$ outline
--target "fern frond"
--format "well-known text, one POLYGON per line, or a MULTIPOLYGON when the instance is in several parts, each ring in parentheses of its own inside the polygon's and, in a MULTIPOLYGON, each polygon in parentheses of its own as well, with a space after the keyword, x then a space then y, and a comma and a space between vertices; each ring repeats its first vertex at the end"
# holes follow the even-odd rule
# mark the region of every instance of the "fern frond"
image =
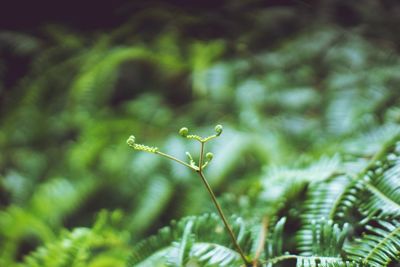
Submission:
POLYGON ((93 190, 94 184, 93 180, 87 179, 83 179, 79 181, 71 181, 65 178, 55 178, 42 183, 38 188, 32 197, 30 207, 33 214, 47 222, 54 227, 60 225, 62 219, 72 211, 78 207, 80 202, 83 201, 86 195, 93 190))
POLYGON ((390 263, 394 262, 399 263, 400 261, 400 221, 398 220, 387 221, 379 220, 377 226, 366 225, 367 232, 360 238, 350 245, 346 246, 345 250, 349 259, 361 262, 366 266, 378 267, 382 266, 386 266, 390 263))
MULTIPOLYGON (((151 262, 166 262, 172 266, 183 262, 194 261, 201 262, 207 266, 220 266, 217 264, 227 264, 222 266, 236 266, 228 264, 232 264, 240 259, 239 255, 234 251, 229 237, 224 230, 223 225, 216 214, 206 214, 199 216, 193 216, 184 218, 177 222, 173 221, 170 227, 162 228, 157 235, 152 236, 136 245, 130 258, 128 266, 146 266, 142 264, 151 260, 151 262)), ((238 242, 245 251, 249 251, 250 245, 250 235, 243 222, 239 217, 232 221, 232 229, 236 234, 238 242)))
POLYGON ((123 62, 140 58, 149 58, 151 55, 147 49, 140 47, 122 47, 105 50, 104 48, 104 44, 100 44, 85 54, 83 58, 84 60, 80 67, 80 71, 74 80, 69 93, 70 100, 74 105, 75 107, 86 110, 93 108, 99 103, 106 101, 112 92, 115 83, 117 79, 118 68, 123 62))
MULTIPOLYGON (((397 141, 381 151, 371 165, 357 178, 344 190, 336 206, 333 211, 337 219, 344 219, 349 212, 356 206, 364 217, 376 216, 383 217, 389 216, 393 217, 400 216, 400 191, 396 189, 400 188, 400 182, 399 178, 400 172, 400 141, 397 141)), ((395 140, 399 140, 398 136, 395 140)))
POLYGON ((371 130, 367 132, 362 132, 357 138, 347 141, 344 145, 346 154, 350 154, 354 155, 358 157, 367 157, 375 154, 382 150, 382 144, 395 138, 400 135, 400 126, 396 124, 389 123, 379 127, 376 127, 371 130))
POLYGON ((298 248, 302 253, 302 255, 309 256, 319 255, 322 256, 336 257, 341 254, 343 245, 347 234, 348 229, 348 225, 346 224, 341 228, 331 220, 326 220, 323 218, 318 221, 312 221, 311 224, 310 229, 304 230, 299 232, 297 236, 298 242, 298 248))
MULTIPOLYGON (((262 181, 264 189, 260 194, 260 199, 268 204, 268 209, 272 209, 271 213, 276 213, 276 209, 282 207, 284 203, 291 199, 296 199, 308 183, 314 183, 318 181, 323 181, 328 179, 337 173, 341 165, 340 159, 337 155, 330 158, 326 157, 322 157, 316 162, 305 167, 293 168, 270 168, 267 172, 266 176, 262 181)), ((322 217, 318 217, 319 220, 322 217)))
POLYGON ((173 267, 179 267, 184 265, 186 259, 188 258, 191 247, 193 242, 194 242, 192 234, 193 220, 189 220, 186 225, 181 239, 180 242, 173 242, 172 247, 173 247, 170 252, 168 256, 167 263, 168 266, 173 267))
POLYGON ((314 240, 311 238, 303 238, 306 236, 312 236, 316 222, 320 221, 322 217, 332 221, 334 215, 332 212, 334 206, 342 192, 350 182, 350 178, 344 175, 340 175, 326 181, 313 183, 308 186, 307 197, 303 205, 303 209, 300 216, 301 222, 301 227, 296 236, 296 238, 298 245, 298 249, 302 255, 311 255, 311 248, 314 244, 314 240))
POLYGON ((197 259, 202 265, 200 266, 210 266, 208 267, 215 266, 215 267, 222 266, 240 266, 242 262, 241 258, 236 251, 231 248, 214 243, 197 243, 193 246, 190 254, 191 258, 197 259))
POLYGON ((318 220, 321 218, 333 219, 333 209, 335 204, 340 196, 342 192, 350 182, 350 178, 344 175, 336 176, 332 180, 322 183, 311 184, 308 190, 309 198, 306 200, 304 213, 302 214, 302 218, 304 221, 304 223, 308 223, 314 220, 318 220))
POLYGON ((118 232, 113 225, 108 221, 114 221, 119 216, 118 213, 109 214, 105 212, 101 212, 97 222, 93 228, 75 228, 72 232, 64 231, 58 239, 47 243, 26 257, 22 266, 29 267, 60 267, 105 266, 105 263, 112 263, 112 266, 119 267, 124 267, 127 254, 127 243, 129 235, 125 232, 118 232))
POLYGON ((145 187, 137 198, 136 202, 138 206, 135 210, 127 219, 127 227, 130 231, 134 231, 136 235, 136 238, 140 237, 143 232, 154 220, 158 218, 163 209, 169 202, 172 196, 173 190, 171 182, 161 176, 157 176, 147 182, 147 185, 144 181, 140 186, 145 187))
POLYGON ((175 234, 170 227, 164 227, 158 231, 157 235, 152 236, 146 239, 135 246, 128 262, 128 266, 133 266, 131 267, 138 266, 143 262, 150 260, 159 262, 160 261, 164 261, 166 256, 172 248, 171 244, 173 241, 178 239, 178 234, 175 234))
POLYGON ((345 261, 341 256, 342 248, 347 232, 347 225, 342 229, 331 221, 329 221, 322 219, 317 222, 319 223, 313 222, 311 228, 313 229, 309 232, 303 231, 301 235, 298 235, 299 243, 308 244, 308 246, 303 246, 303 255, 296 255, 283 252, 283 237, 285 218, 281 218, 275 226, 272 233, 267 241, 266 252, 266 260, 265 262, 267 267, 273 267, 282 262, 291 261, 296 261, 296 266, 300 267, 317 266, 325 267, 344 266, 357 266, 349 261, 345 261))
POLYGON ((266 242, 265 251, 266 257, 267 259, 282 255, 283 255, 283 235, 284 227, 286 220, 285 216, 276 223, 272 232, 269 238, 267 238, 266 242))
POLYGON ((27 257, 26 260, 27 266, 35 267, 44 266, 75 266, 75 264, 82 263, 87 260, 87 256, 88 255, 84 256, 87 243, 89 239, 93 238, 90 229, 84 228, 76 228, 73 232, 69 233, 64 233, 64 236, 59 243, 53 243, 39 249, 27 257))

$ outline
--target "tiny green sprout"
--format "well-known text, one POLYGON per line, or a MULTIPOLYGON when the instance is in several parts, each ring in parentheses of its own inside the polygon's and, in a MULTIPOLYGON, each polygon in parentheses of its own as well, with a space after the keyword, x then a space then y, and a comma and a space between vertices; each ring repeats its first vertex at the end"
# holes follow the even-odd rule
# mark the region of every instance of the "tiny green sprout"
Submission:
POLYGON ((135 142, 135 138, 132 134, 127 140, 127 144, 131 147, 136 150, 148 152, 152 153, 156 153, 158 150, 158 148, 156 147, 152 147, 140 144, 136 144, 135 142))
POLYGON ((189 131, 187 127, 183 127, 179 130, 179 134, 183 137, 187 137, 189 131))
POLYGON ((191 166, 195 168, 197 168, 195 161, 193 159, 192 154, 191 156, 190 152, 186 152, 186 156, 187 155, 189 159, 190 165, 191 166))
POLYGON ((213 158, 213 153, 209 152, 206 154, 206 157, 207 161, 202 165, 201 169, 203 169, 210 163, 213 158))
POLYGON ((215 128, 216 135, 219 136, 221 135, 223 130, 223 126, 221 125, 216 125, 215 128))
POLYGON ((132 147, 134 146, 135 142, 135 136, 131 135, 127 140, 127 144, 132 147))

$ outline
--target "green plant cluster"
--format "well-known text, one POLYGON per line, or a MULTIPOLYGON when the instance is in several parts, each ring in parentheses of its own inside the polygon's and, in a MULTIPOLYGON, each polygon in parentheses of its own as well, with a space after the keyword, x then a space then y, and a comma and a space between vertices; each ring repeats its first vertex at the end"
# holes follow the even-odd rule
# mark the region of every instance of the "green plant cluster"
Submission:
MULTIPOLYGON (((361 169, 344 166, 352 162, 335 161, 333 168, 325 162, 304 169, 293 178, 298 179, 304 184, 308 182, 307 188, 298 187, 293 190, 293 181, 289 181, 283 189, 284 193, 296 191, 289 200, 288 194, 283 194, 280 199, 274 199, 274 203, 265 203, 260 196, 251 210, 254 214, 246 220, 239 218, 232 220, 235 224, 237 239, 232 227, 227 221, 218 203, 215 204, 227 232, 221 234, 221 224, 208 214, 198 217, 187 217, 169 227, 161 229, 157 234, 137 244, 128 266, 204 266, 243 266, 278 266, 289 266, 281 264, 287 261, 295 261, 297 266, 386 266, 391 263, 400 261, 399 253, 400 229, 400 196, 399 189, 400 153, 400 132, 398 131, 369 162, 367 166, 361 169), (298 213, 294 216, 290 212, 283 217, 280 213, 285 204, 290 206, 290 202, 300 198, 300 192, 305 192, 305 196, 298 208, 298 213), (295 228, 285 230, 286 219, 301 221, 295 228), (218 240, 217 235, 231 235, 231 240, 218 240), (295 236, 291 244, 287 244, 289 231, 295 236), (276 207, 275 212, 267 212, 265 206, 276 207), (272 218, 273 227, 268 226, 272 218), (262 205, 257 207, 261 201, 262 205)), ((178 133, 189 139, 197 139, 201 144, 199 166, 195 165, 190 155, 190 165, 162 152, 154 151, 133 143, 132 137, 128 139, 128 144, 136 150, 158 154, 173 160, 199 173, 214 202, 215 197, 202 172, 202 164, 204 144, 208 138, 202 138, 196 135, 188 135, 188 128, 182 128, 178 133)), ((268 181, 264 189, 266 194, 271 194, 268 181)), ((216 128, 218 135, 223 131, 219 124, 216 128)))
MULTIPOLYGON (((17 81, 5 83, 8 64, 0 58, 0 266, 48 267, 189 266, 239 266, 243 263, 199 178, 190 169, 156 155, 159 150, 182 159, 188 150, 196 161, 197 144, 178 136, 175 131, 185 125, 203 135, 216 123, 224 124, 224 134, 207 144, 208 164, 205 173, 226 215, 239 244, 253 266, 396 266, 400 261, 400 92, 399 88, 400 58, 396 48, 375 42, 358 30, 344 30, 336 25, 319 24, 287 36, 275 36, 267 48, 257 46, 265 29, 257 28, 242 39, 218 38, 195 38, 179 31, 173 23, 151 36, 137 37, 141 23, 135 20, 107 33, 95 33, 88 36, 56 26, 46 27, 45 38, 23 33, 0 32, 0 42, 16 57, 30 58, 29 70, 17 81), (147 146, 135 147, 152 153, 141 153, 130 150, 125 141, 131 132, 147 146)), ((277 16, 295 18, 295 13, 275 10, 277 16)), ((268 16, 270 10, 254 14, 255 21, 268 16)), ((179 17, 180 26, 194 23, 186 17, 179 17)), ((180 135, 189 136, 191 131, 183 129, 180 135)))

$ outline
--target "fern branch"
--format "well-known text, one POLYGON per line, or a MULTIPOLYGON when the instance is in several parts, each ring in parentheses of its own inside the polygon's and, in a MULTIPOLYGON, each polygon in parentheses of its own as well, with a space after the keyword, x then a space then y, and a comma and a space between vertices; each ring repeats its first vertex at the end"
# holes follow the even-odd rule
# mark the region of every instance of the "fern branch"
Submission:
POLYGON ((382 221, 378 221, 378 226, 373 226, 369 225, 366 227, 369 233, 366 233, 360 238, 356 240, 353 244, 349 244, 345 250, 347 253, 349 258, 353 260, 359 261, 366 265, 375 267, 386 266, 391 262, 400 262, 400 221, 394 220, 390 222, 380 220, 382 221))
MULTIPOLYGON (((194 255, 199 255, 202 253, 196 251, 199 243, 214 244, 226 248, 226 251, 233 251, 231 247, 231 242, 223 230, 223 227, 217 214, 206 214, 199 216, 192 216, 184 218, 177 222, 172 222, 171 226, 160 229, 158 234, 150 237, 142 241, 134 247, 128 266, 137 266, 138 264, 147 263, 147 260, 151 259, 151 262, 164 262, 168 259, 171 264, 174 262, 182 262, 182 253, 190 258, 194 255), (183 246, 182 242, 187 242, 183 246), (193 224, 192 226, 187 224, 193 224)), ((232 220, 233 229, 237 232, 242 227, 240 220, 232 220)), ((240 244, 247 248, 248 235, 247 231, 244 236, 239 240, 240 244)), ((212 257, 212 247, 207 247, 210 253, 209 257, 212 257)), ((239 254, 235 252, 233 253, 240 259, 239 254)), ((184 262, 188 260, 183 256, 184 262)), ((218 249, 213 252, 218 252, 218 249)))
POLYGON ((367 189, 379 198, 383 202, 390 207, 391 210, 396 211, 400 211, 400 203, 398 203, 393 200, 386 195, 376 187, 373 185, 369 183, 367 183, 366 186, 367 189))
POLYGON ((374 157, 375 160, 370 163, 365 170, 352 181, 343 192, 336 203, 332 208, 330 216, 340 219, 344 219, 349 211, 357 207, 362 214, 367 218, 373 216, 378 216, 382 219, 385 215, 393 217, 400 216, 400 189, 400 184, 398 179, 400 171, 400 153, 396 147, 400 145, 399 137, 396 137, 394 142, 393 140, 374 157))
POLYGON ((195 258, 199 260, 202 264, 208 264, 214 266, 239 266, 242 261, 238 253, 234 250, 216 243, 199 242, 194 244, 190 253, 191 258, 195 258))

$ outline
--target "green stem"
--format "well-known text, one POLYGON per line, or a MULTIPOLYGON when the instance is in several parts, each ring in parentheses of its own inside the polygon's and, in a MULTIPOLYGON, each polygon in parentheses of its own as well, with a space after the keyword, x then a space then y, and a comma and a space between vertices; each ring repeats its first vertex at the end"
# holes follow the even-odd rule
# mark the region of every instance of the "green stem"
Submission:
POLYGON ((197 136, 191 136, 190 138, 198 140, 201 144, 200 154, 199 161, 199 166, 193 166, 187 163, 172 156, 159 151, 156 151, 155 153, 162 156, 177 162, 197 172, 201 178, 201 179, 210 195, 213 202, 217 210, 219 215, 223 222, 227 230, 234 245, 236 250, 239 254, 246 266, 251 266, 251 262, 247 259, 237 240, 233 231, 225 216, 219 203, 218 202, 216 197, 212 189, 204 175, 203 171, 204 151, 205 143, 210 140, 217 137, 217 134, 203 139, 197 136))
POLYGON ((203 142, 201 142, 200 156, 199 159, 199 171, 202 172, 202 168, 204 156, 204 149, 205 143, 203 142))
POLYGON ((202 142, 206 143, 207 142, 219 136, 215 135, 213 135, 202 139, 202 142))
POLYGON ((246 266, 251 266, 251 264, 247 259, 243 251, 238 243, 234 233, 224 214, 220 205, 217 200, 215 195, 204 175, 201 169, 197 171, 197 172, 201 178, 210 195, 213 202, 219 214, 219 215, 223 222, 237 251, 240 255, 246 266))
POLYGON ((159 151, 156 151, 155 153, 162 156, 175 161, 195 171, 198 171, 198 169, 193 166, 190 165, 183 161, 176 158, 172 156, 159 151))

